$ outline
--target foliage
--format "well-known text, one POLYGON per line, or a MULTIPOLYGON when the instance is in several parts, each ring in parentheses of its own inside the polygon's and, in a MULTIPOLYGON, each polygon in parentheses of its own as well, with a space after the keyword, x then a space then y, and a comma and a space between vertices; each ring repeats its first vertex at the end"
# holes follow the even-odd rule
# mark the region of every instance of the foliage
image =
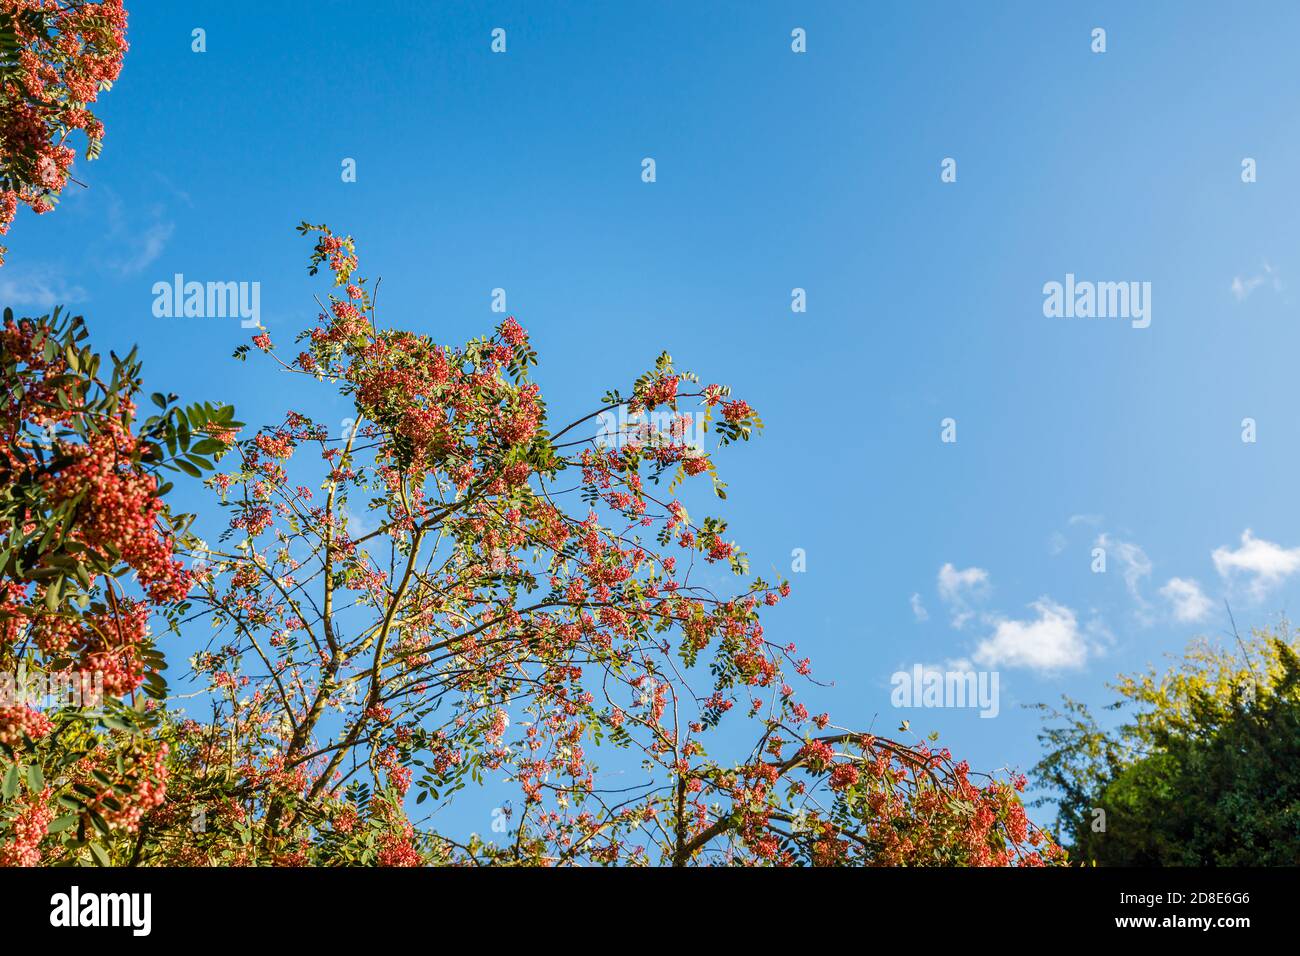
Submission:
POLYGON ((1060 820, 1077 860, 1105 865, 1223 866, 1242 865, 1293 865, 1300 856, 1300 663, 1296 640, 1284 624, 1278 634, 1258 630, 1234 652, 1197 641, 1169 672, 1121 677, 1115 688, 1121 697, 1111 708, 1135 707, 1132 720, 1112 731, 1103 731, 1084 705, 1066 699, 1064 711, 1041 707, 1051 719, 1066 722, 1046 729, 1039 737, 1050 749, 1034 772, 1060 795, 1060 820))
POLYGON ((48 828, 48 859, 108 859, 102 842, 128 830, 164 795, 166 743, 154 736, 159 712, 151 706, 165 698, 164 661, 149 632, 150 616, 174 623, 192 582, 175 556, 176 532, 190 519, 172 515, 161 499, 169 487, 158 479, 164 472, 212 467, 211 454, 226 447, 220 440, 193 437, 201 428, 233 428, 232 411, 199 404, 182 411, 170 396, 154 395, 155 414, 138 421, 134 399, 140 387, 140 364, 133 350, 126 358, 111 357, 111 375, 88 345, 83 319, 55 312, 19 321, 6 309, 0 343, 0 650, 4 700, 0 700, 0 773, 3 779, 0 832, 12 834, 0 857, 5 862, 33 862, 48 828))
MULTIPOLYGON (((833 726, 828 715, 811 716, 785 675, 810 675, 810 662, 768 637, 759 616, 790 594, 789 583, 753 576, 723 517, 692 515, 683 496, 696 479, 713 502, 726 496, 713 459, 720 448, 749 440, 763 425, 751 405, 677 367, 666 352, 626 392, 608 391, 600 405, 557 428, 530 370, 539 360, 523 327, 510 316, 487 336, 454 346, 382 323, 350 238, 304 223, 300 231, 314 237, 311 271, 332 274, 335 292, 285 356, 262 331, 236 357, 265 353, 301 391, 343 396, 354 412, 335 430, 296 410, 244 437, 227 409, 155 416, 128 475, 158 460, 193 475, 205 472, 204 454, 232 449, 206 481, 225 513, 224 527, 210 544, 185 527, 164 540, 194 568, 185 592, 152 595, 184 637, 211 634, 191 662, 199 693, 141 708, 167 796, 97 842, 99 862, 179 865, 698 864, 1034 865, 1061 859, 1058 849, 1028 822, 1017 793, 1025 781, 984 778, 924 740, 906 744, 833 726), (462 838, 435 829, 436 809, 475 786, 506 779, 520 797, 498 839, 462 838), (183 447, 210 411, 209 445, 183 447), (751 742, 737 757, 721 754, 747 731, 751 742)), ((47 790, 6 807, 12 840, 49 862, 78 853, 43 836, 47 790)), ((21 378, 10 390, 18 398, 50 382, 21 378)), ((14 766, 44 745, 24 738, 14 766)), ((86 523, 80 514, 68 526, 74 540, 86 523)))
MULTIPOLYGON (((88 110, 101 92, 108 89, 119 74, 127 47, 125 33, 127 16, 121 0, 0 0, 0 235, 6 234, 21 204, 41 214, 52 209, 68 180, 75 151, 65 143, 75 129, 86 135, 86 159, 94 159, 100 152, 104 132, 102 123, 88 110)), ((0 246, 0 265, 4 262, 5 247, 0 246)))

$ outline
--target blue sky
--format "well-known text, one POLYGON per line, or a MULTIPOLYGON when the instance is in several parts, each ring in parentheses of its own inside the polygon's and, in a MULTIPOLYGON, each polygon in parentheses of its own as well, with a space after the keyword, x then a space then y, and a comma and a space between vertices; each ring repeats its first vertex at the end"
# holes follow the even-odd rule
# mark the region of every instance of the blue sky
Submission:
POLYGON ((1296 392, 1300 132, 1291 121, 1300 91, 1292 49, 1300 8, 1288 3, 954 3, 354 4, 286 1, 276 4, 132 3, 126 69, 100 109, 108 131, 102 159, 75 167, 83 182, 51 216, 18 215, 0 297, 22 313, 64 300, 86 314, 101 350, 141 345, 150 388, 234 402, 246 422, 277 421, 288 399, 266 363, 228 359, 249 334, 235 319, 155 319, 151 285, 172 278, 261 282, 263 324, 284 343, 316 314, 298 221, 327 222, 359 239, 364 273, 381 276, 385 319, 457 343, 489 328, 491 291, 500 286, 543 357, 539 377, 553 414, 588 412, 607 387, 624 387, 664 349, 707 381, 729 382, 764 415, 766 434, 720 459, 731 494, 724 512, 757 570, 789 574, 793 548, 808 555, 792 599, 773 612, 768 633, 796 641, 831 687, 808 692, 841 723, 891 732, 904 717, 981 768, 1032 766, 1039 720, 1018 705, 1070 695, 1100 704, 1106 681, 1226 628, 1225 597, 1242 626, 1267 624, 1288 608, 1300 578, 1300 520, 1292 481, 1300 461, 1296 392), (913 665, 967 666, 1000 672, 1001 715, 990 720, 959 709, 898 711, 890 706, 890 674, 913 665), (1082 280, 1151 282, 1151 323, 1045 317, 1042 286, 1070 273, 1082 280), (941 419, 956 419, 957 442, 940 442, 941 419), (495 27, 507 30, 507 53, 489 51, 495 27), (957 160, 957 182, 940 182, 943 158, 957 160), (794 287, 806 289, 807 313, 790 311, 794 287), (641 182, 642 158, 655 158, 657 182, 641 182), (1107 548, 1107 573, 1090 570, 1097 545, 1107 548), (206 30, 207 53, 191 52, 192 29, 206 30), (790 50, 795 27, 807 30, 807 53, 790 50), (340 181, 345 157, 357 160, 357 182, 340 181), (1093 28, 1106 29, 1106 53, 1091 51, 1093 28), (1257 182, 1241 181, 1244 158, 1256 160, 1257 182), (1245 417, 1256 420, 1257 442, 1241 441, 1245 417))

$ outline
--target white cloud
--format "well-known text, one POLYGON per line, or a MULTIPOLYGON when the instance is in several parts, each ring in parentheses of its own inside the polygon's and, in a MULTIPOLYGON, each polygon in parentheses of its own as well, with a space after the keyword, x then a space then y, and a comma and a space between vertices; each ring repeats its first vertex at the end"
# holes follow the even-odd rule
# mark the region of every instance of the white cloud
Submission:
POLYGON ((1235 276, 1231 285, 1231 290, 1238 301, 1244 301, 1263 281, 1262 277, 1257 276, 1244 279, 1240 276, 1235 276))
POLYGON ((1275 543, 1254 537, 1250 529, 1246 529, 1241 536, 1241 546, 1235 550, 1224 547, 1217 548, 1211 555, 1218 573, 1225 578, 1231 579, 1242 573, 1250 578, 1250 591, 1255 598, 1260 598, 1270 589, 1300 569, 1300 548, 1286 549, 1275 543))
POLYGON ((1231 290, 1235 298, 1240 302, 1245 300, 1258 288, 1266 283, 1270 283, 1274 291, 1280 291, 1283 287, 1283 283, 1269 263, 1263 262, 1263 273, 1245 277, 1239 275, 1234 277, 1231 286, 1231 290))
POLYGON ((928 620, 929 616, 928 612, 923 603, 919 593, 914 593, 911 597, 910 602, 913 613, 918 621, 924 621, 928 620))
POLYGON ((974 654, 975 661, 987 667, 1005 666, 1020 667, 1049 672, 1082 667, 1088 655, 1088 645, 1080 631, 1074 610, 1043 597, 1029 606, 1038 614, 1036 618, 1028 621, 1000 620, 991 636, 980 642, 974 654))
POLYGON ((1120 563, 1128 592, 1139 605, 1145 605, 1145 601, 1141 593, 1141 580, 1152 573, 1152 562, 1141 547, 1131 542, 1127 542, 1116 539, 1107 533, 1101 533, 1096 540, 1096 546, 1106 549, 1108 559, 1112 557, 1120 563))
POLYGON ((15 307, 30 306, 45 310, 60 304, 71 304, 85 301, 87 294, 80 286, 68 285, 60 275, 47 268, 24 268, 17 266, 8 266, 0 274, 0 304, 15 307))
POLYGON ((140 273, 159 257, 173 233, 175 227, 169 222, 156 222, 139 232, 129 233, 124 230, 118 234, 118 241, 113 252, 104 257, 104 264, 123 277, 140 273))
POLYGON ((1193 622, 1203 619, 1211 609, 1212 603, 1203 592, 1196 580, 1173 577, 1158 592, 1171 602, 1175 619, 1182 622, 1193 622))
POLYGON ((986 570, 974 566, 960 571, 950 563, 945 563, 940 569, 938 575, 938 592, 941 599, 951 610, 953 626, 960 628, 974 615, 970 601, 981 599, 989 590, 989 575, 986 570))
POLYGON ((166 208, 158 203, 145 209, 128 211, 127 205, 115 194, 106 189, 107 206, 105 211, 108 227, 98 245, 97 261, 99 265, 124 277, 138 274, 159 258, 174 232, 174 224, 165 218, 166 208), (146 215, 150 221, 144 222, 146 215))
POLYGON ((371 519, 371 512, 358 512, 345 504, 341 510, 345 520, 347 533, 350 538, 360 538, 377 527, 371 519))

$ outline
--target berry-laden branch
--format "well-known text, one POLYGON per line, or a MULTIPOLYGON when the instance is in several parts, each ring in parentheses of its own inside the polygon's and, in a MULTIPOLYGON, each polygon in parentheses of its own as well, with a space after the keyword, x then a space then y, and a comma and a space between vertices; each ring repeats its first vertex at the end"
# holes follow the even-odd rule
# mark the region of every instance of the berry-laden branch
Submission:
POLYGON ((265 331, 235 354, 268 353, 284 375, 342 396, 352 409, 336 429, 294 410, 237 444, 237 466, 207 479, 230 514, 195 600, 214 629, 196 668, 222 698, 214 724, 178 724, 177 749, 195 773, 191 799, 206 801, 209 830, 199 838, 160 834, 146 855, 152 862, 450 863, 1036 863, 1057 852, 1027 821, 1012 782, 975 784, 967 767, 941 751, 850 733, 818 737, 830 718, 810 716, 783 675, 787 665, 806 677, 810 664, 767 637, 759 613, 790 595, 789 583, 752 576, 722 517, 693 517, 684 496, 691 479, 707 475, 708 498, 726 498, 714 461, 718 449, 751 438, 763 425, 751 405, 677 367, 666 352, 630 386, 551 432, 546 401, 529 374, 539 359, 523 326, 509 316, 487 336, 454 346, 381 322, 351 238, 305 222, 299 231, 314 238, 310 271, 334 277, 317 321, 283 356, 265 331), (519 792, 504 839, 459 841, 432 828, 430 810, 471 796, 466 786, 504 781, 519 792), (761 742, 747 758, 728 762, 708 754, 738 702, 761 742))
MULTIPOLYGON (((0 0, 0 236, 7 233, 20 205, 42 214, 52 210, 69 179, 75 152, 67 143, 75 130, 85 133, 87 160, 99 156, 105 127, 89 109, 100 93, 109 89, 119 74, 127 47, 125 36, 127 17, 122 0, 0 0)), ((0 264, 4 263, 5 247, 0 245, 0 264)))
MULTIPOLYGON (((193 653, 189 694, 169 697, 151 641, 111 688, 126 726, 121 764, 95 764, 85 794, 58 768, 0 806, 14 858, 55 862, 91 854, 101 863, 140 865, 733 865, 1033 865, 1062 859, 1054 844, 1027 822, 1017 791, 1024 781, 979 778, 947 752, 832 727, 829 715, 812 716, 786 674, 811 679, 811 662, 768 635, 765 620, 792 591, 789 582, 753 575, 724 518, 704 512, 727 496, 714 459, 763 428, 755 409, 719 384, 703 384, 665 353, 638 379, 555 428, 531 370, 539 361, 528 332, 510 316, 484 336, 456 346, 381 321, 351 238, 303 223, 314 244, 310 272, 334 277, 316 323, 282 356, 266 331, 235 354, 269 353, 301 408, 345 402, 346 418, 332 427, 293 409, 246 436, 229 408, 178 408, 159 395, 160 414, 136 427, 127 399, 139 377, 133 354, 111 382, 98 384, 84 345, 67 352, 21 322, 8 331, 22 360, 4 373, 12 421, 42 425, 51 414, 79 440, 13 434, 10 457, 21 473, 7 539, 22 559, 5 577, 103 552, 94 574, 134 571, 136 580, 92 579, 51 615, 89 655, 145 645, 149 615, 162 616, 193 653), (215 508, 195 521, 169 516, 150 477, 167 466, 206 481, 215 508), (481 810, 487 838, 440 830, 438 810, 453 802, 481 810), (156 693, 131 707, 137 677, 156 693), (102 604, 76 605, 98 585, 102 604), (60 800, 74 812, 46 819, 60 800)), ((25 713, 14 720, 13 766, 81 758, 84 726, 50 732, 25 713)), ((55 653, 40 605, 48 583, 15 594, 13 645, 55 653)))
POLYGON ((176 627, 193 577, 175 555, 190 516, 173 514, 165 503, 165 473, 209 470, 227 442, 202 435, 234 430, 233 409, 202 404, 180 409, 173 396, 153 395, 156 413, 144 419, 136 410, 141 368, 134 352, 106 363, 85 344, 88 334, 81 318, 55 312, 33 319, 18 319, 6 308, 0 332, 0 668, 0 864, 111 862, 114 848, 135 839, 145 815, 163 803, 169 770, 160 704, 167 696, 164 659, 151 634, 151 622, 176 627))

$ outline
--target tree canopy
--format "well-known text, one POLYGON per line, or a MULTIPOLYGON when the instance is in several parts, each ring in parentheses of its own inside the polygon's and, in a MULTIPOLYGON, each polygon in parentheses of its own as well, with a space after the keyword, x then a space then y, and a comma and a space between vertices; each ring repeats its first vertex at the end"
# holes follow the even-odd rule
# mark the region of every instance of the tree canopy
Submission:
MULTIPOLYGON (((125 36, 127 17, 122 0, 0 0, 0 236, 7 233, 20 205, 42 214, 52 209, 69 179, 75 151, 68 143, 75 130, 84 133, 87 160, 99 155, 104 135, 103 124, 89 108, 118 77, 127 47, 125 36)), ((0 265, 4 262, 5 247, 0 244, 0 265)))
POLYGON ((338 430, 294 410, 247 434, 229 404, 179 405, 176 396, 153 395, 151 417, 137 414, 140 370, 134 351, 105 378, 79 318, 5 319, 6 487, 0 537, 6 558, 0 663, 103 690, 50 718, 21 701, 0 712, 0 844, 6 861, 120 864, 712 864, 1033 865, 1061 860, 1059 849, 1027 819, 1019 794, 1025 780, 983 776, 929 740, 899 741, 841 726, 804 706, 792 681, 812 673, 792 642, 771 637, 761 617, 792 593, 789 582, 754 576, 724 517, 696 513, 727 496, 714 459, 763 427, 752 405, 660 356, 643 375, 557 426, 530 370, 539 360, 521 323, 508 316, 486 336, 455 346, 383 322, 351 238, 303 223, 313 242, 310 270, 334 279, 317 321, 285 353, 262 331, 235 358, 264 358, 289 384, 284 394, 337 393, 355 412, 338 430), (453 799, 474 800, 488 777, 516 788, 519 807, 498 836, 466 837, 437 829, 428 811, 453 799), (197 520, 169 511, 165 472, 209 486, 212 506, 197 520), (178 697, 167 682, 169 645, 198 643, 187 674, 199 689, 178 697), (606 775, 609 764, 637 769, 633 781, 606 775))
POLYGON ((1051 724, 1040 736, 1049 751, 1033 772, 1059 796, 1060 831, 1076 862, 1113 866, 1248 866, 1293 865, 1300 860, 1300 658, 1295 637, 1285 623, 1275 630, 1258 630, 1241 643, 1220 647, 1199 640, 1167 671, 1121 677, 1115 686, 1120 698, 1109 709, 1128 711, 1128 720, 1114 729, 1103 729, 1086 706, 1067 698, 1062 709, 1042 708, 1051 724))

